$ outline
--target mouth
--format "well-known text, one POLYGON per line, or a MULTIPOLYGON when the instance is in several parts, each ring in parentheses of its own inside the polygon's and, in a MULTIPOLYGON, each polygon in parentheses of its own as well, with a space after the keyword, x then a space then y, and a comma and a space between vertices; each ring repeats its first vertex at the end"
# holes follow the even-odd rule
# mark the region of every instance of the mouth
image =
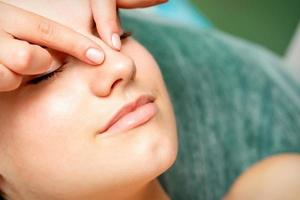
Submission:
POLYGON ((147 122, 154 117, 157 112, 157 107, 155 103, 155 98, 151 95, 142 95, 139 97, 134 101, 123 106, 118 110, 104 127, 100 133, 101 134, 105 132, 118 132, 127 130, 138 127, 139 126, 146 123, 147 122))

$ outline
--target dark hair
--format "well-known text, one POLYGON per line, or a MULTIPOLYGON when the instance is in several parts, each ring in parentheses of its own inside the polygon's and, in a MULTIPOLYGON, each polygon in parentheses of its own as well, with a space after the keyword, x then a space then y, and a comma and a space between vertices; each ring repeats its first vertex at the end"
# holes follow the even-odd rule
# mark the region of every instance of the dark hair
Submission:
POLYGON ((0 190, 0 200, 5 200, 5 196, 3 192, 0 190))

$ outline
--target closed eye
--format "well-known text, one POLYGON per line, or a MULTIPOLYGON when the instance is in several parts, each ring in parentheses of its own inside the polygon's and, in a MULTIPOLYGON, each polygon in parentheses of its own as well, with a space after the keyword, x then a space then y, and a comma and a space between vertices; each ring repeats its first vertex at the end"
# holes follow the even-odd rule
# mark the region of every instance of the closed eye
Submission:
POLYGON ((65 64, 65 63, 56 70, 47 74, 36 77, 28 81, 27 84, 33 84, 31 85, 42 83, 40 82, 48 80, 50 79, 59 73, 63 71, 64 71, 65 67, 64 68, 65 64))
MULTIPOLYGON (((64 67, 66 63, 63 64, 63 65, 56 70, 50 73, 36 77, 28 81, 27 84, 35 85, 40 83, 44 81, 50 80, 52 78, 56 75, 57 75, 57 73, 63 72, 65 67, 64 67)), ((120 36, 120 39, 123 40, 124 40, 132 35, 132 33, 127 31, 123 32, 120 36)))

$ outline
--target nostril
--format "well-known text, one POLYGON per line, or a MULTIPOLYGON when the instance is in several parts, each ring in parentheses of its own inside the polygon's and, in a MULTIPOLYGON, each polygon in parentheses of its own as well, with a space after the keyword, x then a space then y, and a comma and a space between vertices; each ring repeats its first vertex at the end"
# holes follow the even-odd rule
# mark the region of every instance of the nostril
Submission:
POLYGON ((115 81, 111 87, 111 89, 115 89, 113 88, 121 81, 123 80, 121 79, 119 79, 115 81))

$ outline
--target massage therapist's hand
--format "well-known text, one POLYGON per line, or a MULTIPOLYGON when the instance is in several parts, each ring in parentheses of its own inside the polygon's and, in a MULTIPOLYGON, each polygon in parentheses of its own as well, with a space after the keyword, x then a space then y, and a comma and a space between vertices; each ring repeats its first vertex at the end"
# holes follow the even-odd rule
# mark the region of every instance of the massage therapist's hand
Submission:
POLYGON ((99 35, 103 41, 104 41, 115 50, 121 50, 121 41, 120 39, 121 29, 117 14, 117 8, 128 8, 126 9, 137 8, 148 7, 159 4, 167 2, 169 0, 90 0, 91 8, 93 13, 93 17, 96 24, 99 35))
MULTIPOLYGON (((102 49, 96 44, 84 36, 70 29, 55 22, 38 15, 4 3, 0 1, 0 92, 9 91, 18 88, 22 81, 22 75, 30 75, 43 73, 51 69, 53 60, 50 52, 40 46, 48 47, 55 50, 69 54, 89 64, 93 65, 102 63, 104 59, 104 55, 102 49)), ((99 2, 105 1, 104 0, 100 0, 99 2)))

